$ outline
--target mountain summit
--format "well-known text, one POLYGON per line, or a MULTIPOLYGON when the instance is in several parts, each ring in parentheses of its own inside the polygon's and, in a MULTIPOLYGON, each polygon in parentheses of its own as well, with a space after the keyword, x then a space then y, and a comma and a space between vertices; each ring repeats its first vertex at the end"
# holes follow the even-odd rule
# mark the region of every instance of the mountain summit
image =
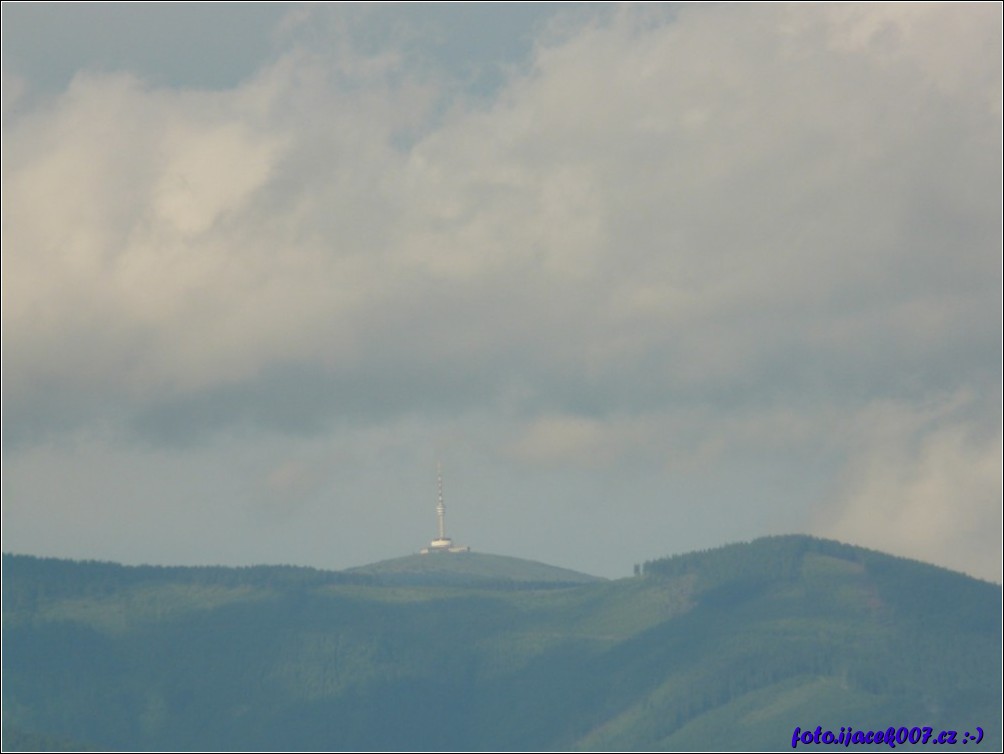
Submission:
POLYGON ((494 586, 568 586, 603 581, 598 577, 534 561, 505 556, 466 551, 462 552, 434 552, 391 559, 347 570, 346 573, 372 576, 376 583, 400 585, 473 586, 489 587, 494 586))
POLYGON ((3 564, 3 749, 194 750, 453 750, 790 750, 794 731, 883 730, 956 731, 959 743, 983 730, 979 751, 1001 749, 1001 587, 937 567, 827 540, 785 535, 647 562, 640 576, 605 582, 530 561, 471 553, 441 553, 395 559, 343 573, 284 567, 224 568, 129 567, 4 555, 3 564))

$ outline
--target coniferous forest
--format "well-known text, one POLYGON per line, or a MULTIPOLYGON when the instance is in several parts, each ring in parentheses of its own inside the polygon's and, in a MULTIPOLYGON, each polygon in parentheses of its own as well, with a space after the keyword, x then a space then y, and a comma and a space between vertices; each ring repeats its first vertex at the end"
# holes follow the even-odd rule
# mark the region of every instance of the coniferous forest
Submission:
POLYGON ((994 751, 1001 747, 1001 587, 936 567, 826 540, 786 535, 643 563, 636 577, 607 581, 516 559, 474 553, 403 559, 343 573, 275 565, 241 568, 138 567, 3 555, 3 733, 5 750, 87 749, 198 750, 518 750, 791 749, 794 731, 884 731, 905 728, 906 750, 911 736, 954 730, 967 749, 994 751))

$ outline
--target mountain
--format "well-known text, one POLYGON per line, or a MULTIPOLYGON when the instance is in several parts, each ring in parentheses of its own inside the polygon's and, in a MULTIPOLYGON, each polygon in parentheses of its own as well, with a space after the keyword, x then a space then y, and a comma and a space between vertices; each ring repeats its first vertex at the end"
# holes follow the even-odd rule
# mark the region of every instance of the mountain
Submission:
POLYGON ((470 552, 436 552, 424 555, 413 555, 378 562, 370 565, 349 569, 346 573, 370 576, 378 584, 503 587, 517 588, 563 586, 602 581, 598 577, 533 561, 505 556, 470 552))
POLYGON ((3 555, 3 749, 282 750, 789 750, 794 730, 883 730, 957 730, 957 743, 982 728, 983 740, 966 748, 993 750, 1001 748, 1001 587, 936 567, 826 540, 787 535, 649 562, 640 577, 582 583, 536 581, 539 571, 490 556, 409 564, 410 557, 343 573, 284 567, 226 568, 130 567, 3 555), (459 584, 402 584, 395 575, 445 563, 470 565, 475 578, 459 584), (491 563, 511 570, 483 573, 491 563))

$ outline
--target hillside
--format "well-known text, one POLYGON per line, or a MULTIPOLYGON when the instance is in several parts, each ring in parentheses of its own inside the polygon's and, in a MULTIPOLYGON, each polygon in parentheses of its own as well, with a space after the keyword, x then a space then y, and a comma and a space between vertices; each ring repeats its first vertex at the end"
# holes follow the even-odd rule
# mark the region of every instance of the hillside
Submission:
POLYGON ((598 577, 533 561, 505 556, 471 552, 435 553, 424 555, 411 555, 350 569, 345 573, 369 576, 378 584, 442 586, 459 585, 490 587, 566 586, 601 581, 598 577))
POLYGON ((942 569, 824 540, 793 536, 772 538, 646 563, 643 577, 554 588, 401 585, 374 581, 406 564, 392 560, 350 573, 263 567, 248 569, 135 568, 4 555, 3 750, 55 748, 221 750, 515 750, 790 749, 793 729, 921 727, 985 733, 977 749, 1001 748, 1001 587, 942 569))

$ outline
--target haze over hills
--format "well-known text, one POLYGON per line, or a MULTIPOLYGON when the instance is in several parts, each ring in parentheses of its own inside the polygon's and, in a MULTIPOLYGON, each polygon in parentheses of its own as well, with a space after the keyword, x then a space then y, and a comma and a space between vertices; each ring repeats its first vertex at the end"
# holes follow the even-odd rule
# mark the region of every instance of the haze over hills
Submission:
POLYGON ((1001 746, 1001 587, 954 572, 826 540, 786 535, 648 562, 641 577, 604 581, 520 559, 465 553, 406 557, 338 573, 287 567, 221 568, 136 567, 4 555, 4 748, 372 750, 514 750, 789 749, 794 728, 876 730, 903 726, 985 733, 978 751, 1001 746))

